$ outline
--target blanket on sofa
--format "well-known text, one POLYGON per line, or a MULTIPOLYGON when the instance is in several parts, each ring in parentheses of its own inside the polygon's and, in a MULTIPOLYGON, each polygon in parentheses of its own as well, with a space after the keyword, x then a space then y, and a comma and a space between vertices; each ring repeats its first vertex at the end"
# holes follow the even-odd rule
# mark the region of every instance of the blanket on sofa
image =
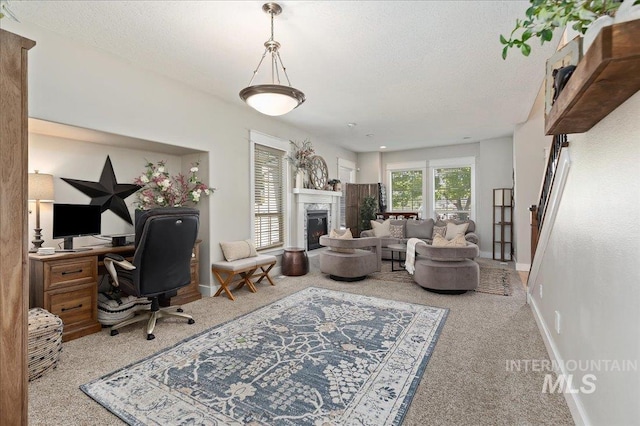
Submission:
POLYGON ((415 268, 415 248, 417 243, 424 243, 423 241, 417 238, 410 238, 407 242, 407 246, 405 264, 405 268, 409 274, 413 275, 415 268))

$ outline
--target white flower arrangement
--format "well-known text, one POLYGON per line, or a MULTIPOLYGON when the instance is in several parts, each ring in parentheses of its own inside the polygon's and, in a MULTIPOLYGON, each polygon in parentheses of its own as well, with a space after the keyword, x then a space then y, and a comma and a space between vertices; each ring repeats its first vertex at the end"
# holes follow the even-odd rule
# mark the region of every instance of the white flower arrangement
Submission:
POLYGON ((146 171, 134 180, 134 183, 142 187, 137 193, 137 208, 141 210, 146 210, 157 207, 176 207, 185 206, 189 204, 197 204, 203 195, 208 196, 214 192, 216 188, 211 188, 204 184, 197 175, 199 163, 194 163, 190 169, 190 174, 187 178, 182 174, 172 176, 168 173, 165 161, 160 161, 156 164, 149 162, 146 165, 146 171))

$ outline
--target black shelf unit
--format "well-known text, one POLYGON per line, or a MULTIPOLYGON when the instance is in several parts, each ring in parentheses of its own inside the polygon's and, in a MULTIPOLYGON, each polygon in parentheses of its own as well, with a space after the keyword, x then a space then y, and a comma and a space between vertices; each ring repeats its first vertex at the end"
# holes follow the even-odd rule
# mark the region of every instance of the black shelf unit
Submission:
POLYGON ((493 259, 505 262, 513 260, 513 188, 497 188, 493 190, 493 259))

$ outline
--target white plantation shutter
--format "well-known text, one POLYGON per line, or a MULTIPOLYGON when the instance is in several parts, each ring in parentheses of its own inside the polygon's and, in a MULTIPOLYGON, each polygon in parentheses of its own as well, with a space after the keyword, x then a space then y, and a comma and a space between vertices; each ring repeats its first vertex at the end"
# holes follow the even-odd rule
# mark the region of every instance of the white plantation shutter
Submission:
POLYGON ((284 246, 284 197, 283 160, 284 152, 276 149, 261 145, 255 144, 254 158, 255 178, 254 187, 255 194, 254 209, 255 215, 254 219, 255 227, 255 243, 258 250, 284 246))

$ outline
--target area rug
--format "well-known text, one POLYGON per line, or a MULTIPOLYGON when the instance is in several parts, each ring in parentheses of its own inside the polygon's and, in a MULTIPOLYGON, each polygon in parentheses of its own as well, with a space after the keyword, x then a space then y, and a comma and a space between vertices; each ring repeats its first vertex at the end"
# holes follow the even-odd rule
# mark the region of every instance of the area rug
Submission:
MULTIPOLYGON (((475 291, 478 292, 505 296, 509 296, 513 293, 511 286, 519 282, 519 278, 514 270, 493 260, 479 258, 477 261, 480 267, 480 281, 478 287, 475 291)), ((384 281, 399 282, 407 282, 414 283, 412 276, 404 270, 391 272, 391 261, 383 261, 382 266, 382 271, 367 275, 370 278, 384 281)), ((398 269, 397 261, 394 261, 394 268, 398 269)))
POLYGON ((193 337, 148 358, 81 386, 85 393, 130 425, 162 424, 233 425, 319 425, 323 424, 400 425, 407 410, 447 317, 448 309, 437 308, 333 291, 311 287, 193 337))

